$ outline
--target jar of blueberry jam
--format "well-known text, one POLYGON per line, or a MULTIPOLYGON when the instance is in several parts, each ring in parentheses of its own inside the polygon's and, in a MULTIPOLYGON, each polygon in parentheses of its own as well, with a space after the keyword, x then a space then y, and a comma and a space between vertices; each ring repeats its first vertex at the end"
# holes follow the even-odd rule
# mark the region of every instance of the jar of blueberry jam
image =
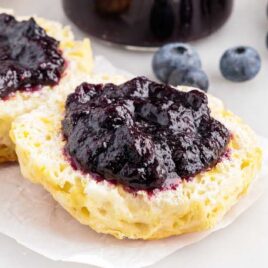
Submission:
POLYGON ((80 28, 91 35, 106 41, 126 46, 150 48, 160 46, 168 42, 181 41, 186 42, 202 38, 207 36, 221 27, 227 20, 232 10, 233 4, 233 0, 75 0, 63 0, 64 9, 68 17, 80 28))

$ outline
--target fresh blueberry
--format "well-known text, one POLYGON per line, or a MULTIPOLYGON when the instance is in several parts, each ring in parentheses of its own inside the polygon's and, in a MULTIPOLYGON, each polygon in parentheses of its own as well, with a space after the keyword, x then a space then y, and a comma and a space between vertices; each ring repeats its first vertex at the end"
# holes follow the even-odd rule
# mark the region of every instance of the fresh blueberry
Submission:
POLYGON ((223 55, 220 62, 220 69, 224 77, 229 80, 236 82, 240 82, 247 81, 253 78, 257 75, 260 70, 261 66, 261 60, 259 55, 257 51, 251 47, 239 46, 227 50, 223 55))
POLYGON ((201 68, 201 62, 198 53, 194 50, 188 45, 180 43, 171 43, 166 45, 165 45, 158 50, 154 55, 152 64, 153 70, 158 79, 166 83, 169 77, 173 70, 178 69, 183 69, 192 67, 201 68))
POLYGON ((171 74, 169 78, 168 83, 174 86, 182 85, 194 87, 198 88, 206 92, 207 92, 209 85, 209 81, 207 76, 205 72, 202 70, 198 68, 193 67, 191 68, 179 69, 175 69, 171 74))

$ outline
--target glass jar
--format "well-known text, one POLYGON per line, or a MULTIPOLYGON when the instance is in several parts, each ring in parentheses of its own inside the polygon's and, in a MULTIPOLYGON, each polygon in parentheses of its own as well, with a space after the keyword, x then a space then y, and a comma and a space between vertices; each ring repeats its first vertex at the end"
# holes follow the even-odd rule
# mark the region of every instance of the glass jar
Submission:
POLYGON ((167 42, 180 41, 186 42, 202 38, 210 34, 222 26, 226 21, 231 13, 233 5, 233 0, 63 0, 63 6, 67 15, 79 28, 93 36, 109 42, 127 46, 148 48, 149 47, 157 47, 162 45, 167 42))

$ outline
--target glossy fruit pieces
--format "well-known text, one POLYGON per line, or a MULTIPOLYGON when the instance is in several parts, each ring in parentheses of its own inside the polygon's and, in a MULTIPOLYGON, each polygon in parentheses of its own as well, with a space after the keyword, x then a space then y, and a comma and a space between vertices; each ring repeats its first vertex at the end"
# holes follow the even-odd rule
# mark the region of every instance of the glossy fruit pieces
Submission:
POLYGON ((210 116, 210 111, 207 104, 207 98, 205 94, 196 90, 185 92, 179 91, 169 86, 153 82, 144 77, 138 77, 118 86, 111 84, 92 84, 84 83, 78 87, 75 92, 68 97, 66 104, 66 113, 62 124, 66 145, 65 149, 72 162, 83 172, 98 174, 100 180, 105 180, 121 184, 129 189, 135 190, 145 190, 175 188, 183 178, 187 180, 204 170, 215 165, 224 153, 230 137, 229 131, 219 122, 210 116))
POLYGON ((23 21, 17 21, 13 16, 5 14, 0 14, 0 99, 8 97, 12 93, 19 91, 30 91, 35 89, 40 86, 51 86, 55 85, 59 82, 61 75, 64 70, 64 66, 65 62, 59 50, 59 42, 46 34, 45 30, 38 26, 33 18, 23 21))

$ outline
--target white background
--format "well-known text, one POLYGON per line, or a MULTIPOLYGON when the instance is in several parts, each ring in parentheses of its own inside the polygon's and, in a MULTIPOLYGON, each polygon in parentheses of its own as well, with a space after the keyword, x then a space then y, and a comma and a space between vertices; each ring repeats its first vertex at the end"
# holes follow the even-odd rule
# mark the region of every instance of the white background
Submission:
MULTIPOLYGON (((268 20, 266 16, 267 0, 235 0, 235 7, 232 17, 222 29, 210 37, 198 42, 193 43, 200 54, 203 61, 203 65, 210 78, 211 84, 210 92, 224 100, 227 106, 232 110, 243 117, 260 135, 268 137, 268 51, 265 46, 265 37, 268 30, 268 20), (262 69, 257 78, 249 82, 241 84, 235 84, 222 79, 218 68, 220 55, 229 47, 242 44, 254 46, 259 51, 262 57, 262 69)), ((249 267, 259 268, 268 266, 267 244, 268 240, 268 195, 264 195, 259 201, 227 229, 217 232, 201 242, 184 249, 153 266, 154 268, 167 267, 202 268, 249 267)), ((44 268, 84 268, 90 266, 51 261, 22 247, 10 238, 0 235, 0 268, 29 268, 33 267, 44 268)), ((91 40, 95 54, 101 54, 108 58, 116 66, 138 75, 143 75, 154 78, 151 68, 152 53, 132 52, 104 45, 96 40, 91 40)), ((35 14, 60 21, 64 23, 69 23, 61 9, 61 0, 0 0, 0 6, 14 9, 18 14, 23 15, 35 14)), ((74 27, 77 39, 85 35, 74 27)))

